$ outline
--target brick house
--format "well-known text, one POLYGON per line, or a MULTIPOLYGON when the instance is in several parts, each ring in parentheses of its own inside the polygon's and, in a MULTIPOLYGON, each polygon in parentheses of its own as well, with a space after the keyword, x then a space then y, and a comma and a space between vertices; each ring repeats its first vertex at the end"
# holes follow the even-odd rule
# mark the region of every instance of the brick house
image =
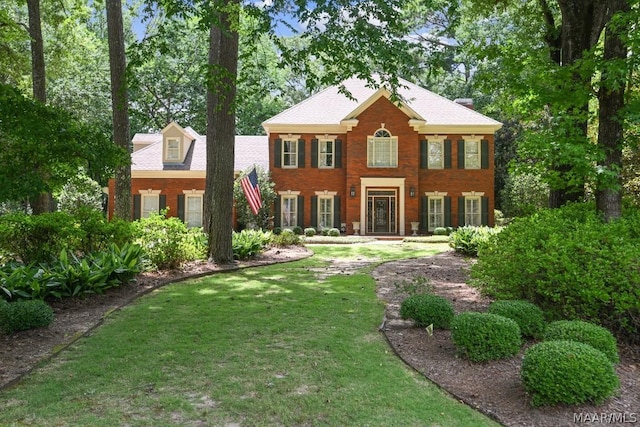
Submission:
POLYGON ((274 220, 275 227, 334 227, 365 235, 406 235, 414 231, 430 234, 437 226, 494 225, 494 134, 502 125, 464 105, 451 101, 406 81, 400 81, 405 87, 398 90, 403 102, 393 103, 390 90, 368 88, 365 81, 353 78, 342 83, 352 97, 340 93, 339 86, 330 87, 262 123, 268 135, 269 166, 277 195, 274 220))
MULTIPOLYGON (((132 208, 134 219, 148 216, 150 212, 156 212, 169 207, 168 216, 178 216, 190 226, 202 226, 203 216, 203 205, 206 174, 206 138, 189 127, 183 128, 173 121, 159 133, 147 134, 136 134, 133 139, 132 163, 131 167, 133 204, 132 208)), ((268 169, 268 146, 266 136, 236 136, 234 169, 236 176, 255 165, 268 169)), ((109 183, 108 191, 109 197, 108 210, 109 218, 113 216, 115 185, 113 178, 109 183)))

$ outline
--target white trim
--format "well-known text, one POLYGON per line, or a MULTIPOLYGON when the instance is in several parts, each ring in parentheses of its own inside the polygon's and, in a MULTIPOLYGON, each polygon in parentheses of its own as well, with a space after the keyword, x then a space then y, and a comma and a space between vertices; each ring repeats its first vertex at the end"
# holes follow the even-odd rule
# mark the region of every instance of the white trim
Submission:
POLYGON ((322 191, 315 191, 315 195, 318 196, 335 196, 339 193, 336 191, 329 191, 326 190, 322 191))
POLYGON ((189 227, 202 227, 203 225, 204 214, 203 210, 204 202, 204 196, 203 198, 204 191, 193 190, 189 191, 183 190, 184 195, 185 193, 184 210, 184 220, 185 224, 189 227), (199 201, 199 207, 198 211, 199 215, 200 223, 195 225, 189 225, 189 214, 193 211, 189 211, 189 198, 197 198, 199 201))
MULTIPOLYGON (((340 123, 328 124, 303 124, 273 123, 263 126, 267 134, 286 134, 290 133, 318 134, 331 133, 344 134, 353 130, 360 122, 356 119, 344 119, 340 123)), ((451 135, 466 134, 492 135, 498 130, 502 128, 502 124, 473 125, 455 124, 427 124, 419 126, 418 134, 447 134, 451 135)))
POLYGON ((315 135, 315 139, 319 140, 332 141, 338 138, 338 135, 334 135, 326 134, 327 133, 320 135, 315 135))
POLYGON ((131 174, 133 179, 142 178, 206 178, 206 173, 204 170, 200 171, 169 171, 147 170, 132 170, 131 174))
POLYGON ((446 197, 448 194, 448 192, 432 191, 434 192, 425 192, 424 195, 428 197, 446 197))
POLYGON ((293 140, 297 141, 301 139, 301 134, 294 135, 294 134, 289 133, 287 134, 281 134, 279 135, 279 139, 286 140, 290 141, 293 140))
POLYGON ((467 197, 483 197, 485 193, 484 192, 480 192, 473 191, 469 192, 461 192, 462 196, 467 197))
POLYGON ((154 190, 150 189, 144 190, 140 189, 139 192, 142 195, 158 195, 160 194, 162 190, 154 190))
POLYGON ((361 225, 360 234, 365 236, 366 232, 367 204, 366 189, 369 187, 398 187, 398 208, 399 206, 398 219, 399 222, 398 227, 398 234, 402 236, 405 235, 405 178, 366 178, 362 177, 360 180, 360 211, 361 225))
POLYGON ((194 189, 190 190, 183 190, 183 194, 188 195, 202 195, 204 194, 204 190, 197 190, 194 189))
POLYGON ((283 196, 296 196, 300 195, 301 191, 283 190, 285 191, 278 191, 278 195, 283 196))

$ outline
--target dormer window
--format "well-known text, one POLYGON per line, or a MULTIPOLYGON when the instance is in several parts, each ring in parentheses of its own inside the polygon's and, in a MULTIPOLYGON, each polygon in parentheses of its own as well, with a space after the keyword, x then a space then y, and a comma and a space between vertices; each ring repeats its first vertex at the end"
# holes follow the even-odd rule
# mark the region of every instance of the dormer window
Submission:
POLYGON ((180 143, 179 139, 167 139, 166 156, 166 161, 180 161, 180 143))

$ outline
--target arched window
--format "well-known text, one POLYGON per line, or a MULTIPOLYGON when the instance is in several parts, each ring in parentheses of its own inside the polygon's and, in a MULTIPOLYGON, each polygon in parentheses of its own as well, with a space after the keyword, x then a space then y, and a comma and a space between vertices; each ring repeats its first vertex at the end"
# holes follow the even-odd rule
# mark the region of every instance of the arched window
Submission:
POLYGON ((382 168, 397 167, 397 145, 398 139, 391 134, 387 129, 381 128, 376 131, 373 136, 368 136, 367 153, 367 159, 368 167, 377 167, 382 168))

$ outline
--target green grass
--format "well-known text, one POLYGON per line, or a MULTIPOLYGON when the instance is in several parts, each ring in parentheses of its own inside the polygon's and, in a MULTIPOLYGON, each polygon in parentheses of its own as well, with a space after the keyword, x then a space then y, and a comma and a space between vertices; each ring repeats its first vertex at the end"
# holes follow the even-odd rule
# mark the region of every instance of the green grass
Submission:
POLYGON ((395 245, 314 246, 316 256, 299 262, 241 270, 167 286, 112 315, 102 327, 35 371, 11 389, 0 392, 0 426, 223 426, 227 425, 256 426, 470 426, 497 425, 489 419, 453 399, 406 366, 394 355, 377 329, 383 315, 383 304, 376 298, 374 282, 365 269, 353 275, 337 275, 318 280, 312 268, 327 264, 330 258, 387 260, 433 253, 436 246, 395 245))

